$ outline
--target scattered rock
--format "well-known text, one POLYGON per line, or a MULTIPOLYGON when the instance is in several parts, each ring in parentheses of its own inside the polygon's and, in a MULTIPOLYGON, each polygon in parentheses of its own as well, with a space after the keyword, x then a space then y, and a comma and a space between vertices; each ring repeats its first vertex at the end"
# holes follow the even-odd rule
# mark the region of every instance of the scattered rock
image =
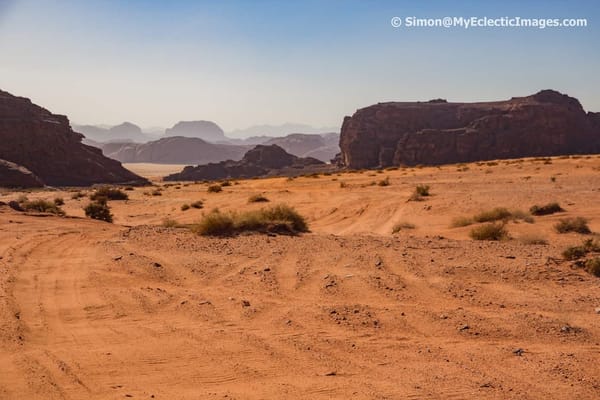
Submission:
POLYGON ((600 307, 596 307, 598 308, 595 308, 595 312, 596 314, 600 314, 600 307))
POLYGON ((161 268, 162 266, 160 263, 156 262, 154 262, 153 265, 155 268, 161 268))
POLYGON ((241 303, 243 307, 250 307, 251 304, 250 303, 248 300, 242 300, 241 303))
POLYGON ((118 261, 122 259, 124 257, 122 256, 118 256, 114 258, 114 261, 118 261))
POLYGON ((470 326, 465 324, 465 325, 462 326, 457 329, 460 331, 469 330, 470 328, 470 326))
POLYGON ((337 372, 336 371, 332 371, 327 373, 326 372, 325 376, 336 376, 337 374, 337 372))
POLYGON ((522 356, 525 352, 525 350, 521 348, 516 348, 518 349, 515 349, 511 352, 517 356, 522 356))

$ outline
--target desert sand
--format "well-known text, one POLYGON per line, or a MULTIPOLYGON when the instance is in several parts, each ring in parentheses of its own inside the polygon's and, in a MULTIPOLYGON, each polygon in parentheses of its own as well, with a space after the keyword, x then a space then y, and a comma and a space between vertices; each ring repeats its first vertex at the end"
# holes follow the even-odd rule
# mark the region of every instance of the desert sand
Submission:
MULTIPOLYGON (((72 200, 72 190, 43 190, 26 193, 30 199, 64 197, 66 218, 17 212, 0 205, 0 399, 331 399, 483 398, 490 399, 600 399, 600 280, 560 258, 564 247, 581 243, 588 235, 555 233, 551 227, 560 217, 577 216, 589 218, 591 231, 600 232, 600 156, 545 160, 529 159, 378 171, 361 171, 311 177, 244 180, 209 194, 204 183, 158 184, 161 195, 151 195, 156 188, 134 188, 128 201, 111 201, 115 224, 85 219, 82 207, 88 199, 72 200), (306 217, 312 232, 295 237, 252 234, 228 238, 201 237, 184 228, 162 227, 165 217, 190 224, 212 209, 243 211, 266 206, 246 202, 249 196, 260 193, 275 203, 288 203, 306 217), (555 200, 567 211, 534 219, 534 223, 508 222, 511 240, 496 242, 470 240, 470 227, 451 228, 452 219, 496 207, 524 210, 555 200), (407 201, 417 184, 431 185, 431 195, 422 201, 407 201), (203 199, 205 208, 181 211, 181 205, 203 199), (521 239, 534 235, 549 242, 545 245, 528 244, 521 239), (416 227, 392 234, 393 227, 401 221, 416 227), (389 176, 390 186, 371 185, 389 176)), ((11 201, 24 193, 3 192, 0 201, 11 201)), ((144 166, 147 175, 158 171, 150 166, 144 166)))

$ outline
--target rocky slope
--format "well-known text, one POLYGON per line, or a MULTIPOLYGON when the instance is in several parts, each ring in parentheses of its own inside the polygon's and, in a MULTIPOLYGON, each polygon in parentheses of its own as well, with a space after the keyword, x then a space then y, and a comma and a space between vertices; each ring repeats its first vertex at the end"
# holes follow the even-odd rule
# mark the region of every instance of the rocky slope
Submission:
POLYGON ((280 147, 276 145, 259 145, 246 153, 241 161, 233 161, 229 160, 218 163, 210 163, 206 165, 190 166, 185 167, 181 172, 167 176, 163 180, 172 181, 195 180, 210 180, 232 178, 249 178, 261 176, 280 175, 295 175, 306 173, 305 168, 324 166, 324 163, 314 158, 300 158, 288 153, 280 147))
POLYGON ((598 113, 586 113, 578 100, 551 90, 545 90, 531 96, 516 98, 506 101, 478 103, 449 103, 444 100, 435 100, 428 102, 400 102, 382 103, 358 110, 353 116, 344 118, 340 139, 341 155, 340 164, 352 168, 370 168, 397 165, 438 164, 505 158, 591 153, 600 153, 600 117, 598 113))
POLYGON ((142 131, 141 127, 129 122, 124 122, 115 126, 109 127, 90 125, 73 125, 73 130, 81 133, 85 136, 87 143, 85 144, 95 145, 95 142, 103 143, 112 142, 127 142, 131 141, 136 142, 144 142, 152 140, 153 136, 150 134, 142 131))
POLYGON ((15 188, 24 188, 43 187, 43 184, 41 180, 27 169, 14 163, 0 159, 0 187, 15 188))
POLYGON ((108 143, 101 146, 103 152, 106 156, 121 162, 130 163, 137 163, 182 164, 203 164, 228 160, 240 160, 243 156, 245 152, 249 150, 252 146, 245 146, 210 143, 202 139, 187 137, 168 137, 142 144, 132 143, 108 143))
POLYGON ((279 146, 289 153, 301 157, 312 157, 327 162, 332 158, 340 151, 339 144, 339 134, 335 133, 315 134, 308 134, 296 133, 279 138, 273 138, 265 142, 266 145, 274 144, 279 146))
POLYGON ((83 136, 71 129, 67 117, 53 114, 47 110, 34 104, 28 99, 15 96, 0 90, 0 158, 22 166, 37 176, 44 184, 56 186, 86 186, 98 183, 145 183, 144 179, 123 168, 119 162, 104 157, 99 149, 81 143, 83 136))

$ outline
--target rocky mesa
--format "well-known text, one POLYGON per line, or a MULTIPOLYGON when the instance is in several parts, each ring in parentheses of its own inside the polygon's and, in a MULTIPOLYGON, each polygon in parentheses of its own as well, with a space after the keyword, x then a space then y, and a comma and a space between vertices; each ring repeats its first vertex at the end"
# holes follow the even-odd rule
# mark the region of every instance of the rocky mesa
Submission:
POLYGON ((32 103, 29 99, 15 96, 0 90, 0 158, 14 164, 4 164, 3 171, 11 169, 12 176, 21 175, 24 179, 13 180, 11 186, 31 187, 41 184, 56 186, 87 186, 99 183, 117 183, 140 184, 148 182, 126 169, 117 161, 104 157, 100 149, 82 144, 82 135, 73 131, 66 116, 53 114, 47 110, 32 103))
POLYGON ((280 147, 276 145, 258 145, 244 154, 244 157, 239 161, 230 160, 217 163, 210 163, 205 165, 191 166, 185 167, 180 173, 172 174, 163 179, 167 181, 202 180, 211 180, 235 178, 249 178, 262 176, 285 175, 298 175, 306 173, 307 169, 323 167, 326 164, 319 160, 310 157, 304 158, 298 157, 288 153, 280 147))
POLYGON ((351 117, 345 117, 342 127, 340 141, 341 155, 338 159, 341 165, 350 168, 371 168, 418 164, 431 165, 508 158, 595 153, 600 152, 600 113, 585 112, 578 100, 552 90, 544 90, 528 97, 516 97, 506 101, 470 103, 450 103, 440 99, 423 102, 393 102, 376 104, 359 110, 351 117))

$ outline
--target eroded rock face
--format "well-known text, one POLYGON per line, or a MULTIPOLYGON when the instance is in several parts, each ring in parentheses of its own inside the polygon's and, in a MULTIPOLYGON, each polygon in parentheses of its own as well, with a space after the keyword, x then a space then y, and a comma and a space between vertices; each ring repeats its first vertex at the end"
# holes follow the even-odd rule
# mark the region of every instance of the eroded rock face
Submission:
POLYGON ((45 184, 56 186, 87 186, 98 183, 120 183, 137 184, 146 183, 146 180, 127 170, 119 162, 104 157, 100 149, 82 144, 82 135, 73 131, 66 116, 52 114, 47 110, 34 104, 28 99, 14 96, 6 92, 0 91, 0 158, 27 168, 45 184))
POLYGON ((27 188, 42 187, 44 186, 41 180, 26 168, 5 160, 0 159, 0 187, 15 188, 27 188))
POLYGON ((195 180, 212 180, 234 178, 248 178, 273 175, 297 175, 305 172, 304 169, 308 167, 326 165, 322 161, 312 158, 301 158, 290 154, 277 145, 259 145, 248 151, 240 161, 233 161, 229 160, 217 163, 210 163, 206 165, 192 166, 185 167, 182 172, 170 175, 163 180, 172 181, 195 180))
POLYGON ((382 103, 358 110, 353 116, 344 118, 340 141, 342 165, 351 168, 371 168, 397 165, 440 164, 517 157, 594 153, 600 152, 600 118, 598 113, 586 113, 578 100, 551 90, 544 90, 534 95, 505 101, 478 103, 449 103, 440 99, 428 102, 402 102, 382 103))

